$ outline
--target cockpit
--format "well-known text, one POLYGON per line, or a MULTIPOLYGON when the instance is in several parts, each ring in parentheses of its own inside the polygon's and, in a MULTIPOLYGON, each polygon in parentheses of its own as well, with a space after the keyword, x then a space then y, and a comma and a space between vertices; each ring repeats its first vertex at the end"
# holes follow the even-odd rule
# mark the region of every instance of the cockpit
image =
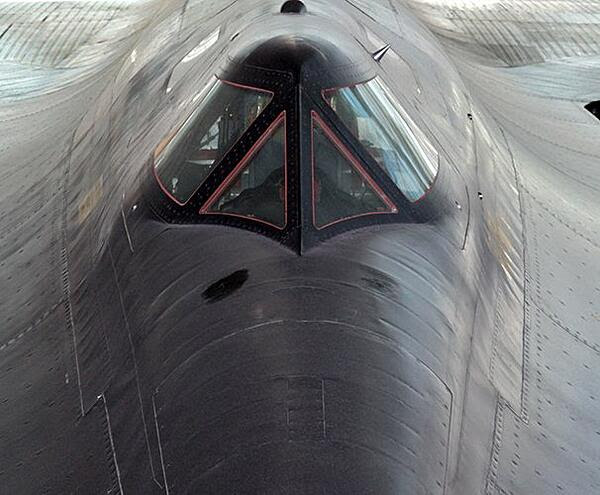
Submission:
POLYGON ((280 239, 318 238, 321 232, 331 235, 336 231, 377 223, 418 221, 420 200, 431 190, 439 169, 439 155, 425 133, 415 122, 378 72, 372 59, 347 62, 357 56, 324 40, 295 37, 277 37, 264 43, 250 47, 210 80, 195 99, 195 105, 184 119, 157 146, 152 159, 153 171, 164 199, 172 203, 168 211, 178 211, 177 222, 229 224, 261 232, 280 239))
POLYGON ((249 126, 269 103, 273 97, 273 92, 245 87, 213 78, 199 95, 199 104, 178 129, 166 138, 155 151, 154 166, 159 183, 172 200, 180 204, 185 204, 227 152, 230 147, 246 132, 249 126))
POLYGON ((324 98, 347 128, 360 142, 382 169, 409 200, 414 202, 421 198, 430 188, 437 173, 439 160, 438 154, 419 127, 415 124, 391 91, 379 77, 369 81, 349 87, 327 90, 323 92, 324 98))

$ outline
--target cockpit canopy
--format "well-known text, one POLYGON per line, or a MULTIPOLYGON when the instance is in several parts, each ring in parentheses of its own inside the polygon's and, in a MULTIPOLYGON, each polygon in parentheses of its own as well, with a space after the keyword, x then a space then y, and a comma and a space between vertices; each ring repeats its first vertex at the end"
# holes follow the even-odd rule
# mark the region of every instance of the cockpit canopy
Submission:
POLYGON ((439 155, 423 133, 412 120, 390 90, 381 79, 377 77, 365 83, 343 88, 327 90, 323 92, 324 98, 347 128, 360 142, 405 196, 412 202, 417 201, 429 190, 438 171, 439 155))
POLYGON ((250 88, 213 78, 200 95, 201 100, 196 108, 178 128, 163 141, 155 151, 154 164, 156 175, 166 194, 179 204, 186 203, 235 142, 241 137, 251 124, 273 98, 273 92, 250 88))
MULTIPOLYGON (((240 75, 234 82, 221 77, 213 77, 200 94, 197 106, 156 148, 153 159, 155 175, 164 194, 185 212, 189 222, 227 223, 228 218, 236 219, 235 225, 245 226, 257 221, 270 234, 311 227, 316 233, 346 223, 358 226, 371 222, 414 221, 417 203, 431 188, 438 172, 439 154, 425 135, 379 75, 364 81, 328 89, 321 84, 298 84, 298 77, 286 77, 287 71, 263 73, 254 64, 246 72, 239 67, 224 73, 240 75)), ((315 58, 308 55, 314 47, 308 42, 297 51, 314 65, 315 58)), ((328 59, 320 50, 319 57, 328 59)))
POLYGON ((276 228, 282 229, 286 226, 287 214, 286 116, 283 112, 259 139, 244 158, 227 178, 216 190, 201 209, 200 214, 221 214, 245 217, 264 222, 276 228))

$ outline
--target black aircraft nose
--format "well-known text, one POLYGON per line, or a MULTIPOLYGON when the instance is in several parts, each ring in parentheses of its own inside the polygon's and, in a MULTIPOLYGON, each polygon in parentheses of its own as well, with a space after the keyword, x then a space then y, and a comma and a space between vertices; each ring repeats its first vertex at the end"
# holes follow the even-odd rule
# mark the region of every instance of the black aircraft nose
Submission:
POLYGON ((155 397, 164 455, 178 463, 170 462, 167 475, 170 486, 180 493, 334 493, 419 494, 440 493, 445 474, 447 429, 452 398, 445 387, 424 365, 394 344, 393 339, 376 330, 345 323, 315 319, 311 321, 273 321, 231 328, 220 338, 198 349, 160 385, 155 397))
MULTIPOLYGON (((424 259, 421 251, 401 245, 392 229, 342 236, 301 257, 262 236, 226 227, 197 226, 172 230, 154 238, 152 250, 143 254, 148 265, 127 268, 135 271, 137 297, 145 301, 136 318, 148 338, 138 355, 154 357, 147 365, 156 379, 152 399, 167 481, 173 493, 317 493, 442 494, 444 490, 452 395, 434 369, 441 361, 432 348, 447 348, 452 329, 434 286, 452 285, 438 272, 416 267, 424 259), (161 355, 162 368, 157 372, 156 356, 161 355), (395 259, 393 275, 386 257, 395 259), (148 268, 161 265, 159 275, 148 268)), ((415 246, 424 240, 415 235, 407 237, 415 246)), ((448 247, 438 238, 438 256, 448 247)))

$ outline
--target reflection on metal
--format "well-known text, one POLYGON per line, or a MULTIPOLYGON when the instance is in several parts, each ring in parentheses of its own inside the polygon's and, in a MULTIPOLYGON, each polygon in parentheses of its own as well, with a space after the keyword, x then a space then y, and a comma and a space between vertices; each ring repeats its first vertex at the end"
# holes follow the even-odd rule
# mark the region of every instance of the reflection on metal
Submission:
POLYGON ((600 53, 600 5, 594 0, 555 0, 550 3, 546 0, 456 0, 407 0, 415 13, 428 24, 435 33, 464 45, 487 58, 486 63, 514 66, 528 65, 568 57, 578 57, 600 53))
POLYGON ((219 27, 204 39, 182 59, 182 63, 187 63, 193 60, 198 57, 204 53, 209 49, 218 41, 220 33, 221 28, 219 27))
POLYGON ((80 202, 78 209, 78 221, 80 224, 84 222, 99 203, 103 195, 103 178, 101 175, 80 202))
MULTIPOLYGON (((0 484, 2 493, 78 493, 84 486, 101 493, 255 493, 305 492, 450 495, 600 494, 600 186, 598 125, 600 49, 600 4, 594 0, 389 0, 311 0, 307 15, 280 15, 282 1, 238 0, 230 10, 220 0, 54 1, 0 2, 0 484), (274 90, 272 101, 213 170, 196 198, 182 206, 168 199, 152 176, 153 150, 160 152, 203 97, 201 90, 220 70, 274 90), (391 150, 374 144, 364 119, 350 130, 320 96, 325 83, 340 89, 336 76, 354 84, 379 77, 439 152, 439 173, 429 194, 408 204, 375 162, 391 150), (244 217, 211 216, 211 224, 197 222, 200 208, 284 110, 287 130, 290 220, 283 231, 244 217), (310 126, 310 111, 319 112, 340 144, 399 207, 392 222, 379 214, 346 221, 319 231, 313 227, 310 126), (266 46, 280 50, 244 66, 239 53, 266 46), (320 48, 307 58, 303 39, 320 48), (365 136, 373 157, 356 136, 365 136)), ((354 176, 342 167, 334 178, 361 196, 354 176)))

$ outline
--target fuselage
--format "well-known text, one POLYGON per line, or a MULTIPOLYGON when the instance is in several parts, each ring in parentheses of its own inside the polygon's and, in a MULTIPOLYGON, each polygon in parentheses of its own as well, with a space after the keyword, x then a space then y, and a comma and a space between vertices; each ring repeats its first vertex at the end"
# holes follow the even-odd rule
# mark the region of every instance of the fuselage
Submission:
POLYGON ((131 494, 167 485, 172 493, 448 493, 465 448, 478 457, 490 446, 487 438, 465 446, 461 442, 469 373, 473 339, 492 339, 499 301, 519 301, 520 291, 502 291, 514 243, 496 219, 509 205, 501 163, 508 160, 491 123, 487 124, 449 60, 427 31, 406 11, 405 33, 393 34, 356 9, 316 4, 304 14, 282 14, 251 8, 241 17, 220 14, 199 29, 192 26, 163 45, 148 43, 173 21, 167 14, 135 49, 137 62, 127 61, 111 89, 112 102, 98 102, 109 123, 74 140, 74 169, 94 164, 85 181, 100 185, 112 197, 97 224, 74 220, 71 227, 72 252, 91 252, 92 268, 79 264, 71 270, 73 288, 86 278, 100 296, 89 297, 80 289, 78 313, 98 312, 105 317, 85 323, 85 357, 79 361, 83 378, 102 375, 101 384, 82 388, 82 410, 90 408, 102 384, 113 398, 113 426, 130 440, 119 451, 122 482, 131 494), (238 93, 255 106, 225 143, 210 137, 191 151, 185 147, 187 128, 225 131, 224 112, 214 126, 200 123, 207 98, 238 98, 238 93), (339 110, 343 102, 354 102, 372 80, 389 92, 374 120, 398 103, 388 123, 365 119, 364 108, 350 117, 339 110), (416 178, 402 168, 409 158, 385 159, 394 150, 414 146, 414 161, 433 159, 434 173, 416 178), (375 142, 379 133, 359 134, 364 127, 399 125, 399 117, 404 121, 390 150, 375 142), (398 175, 384 167, 398 159, 398 175), (91 143, 93 153, 77 153, 91 143))

